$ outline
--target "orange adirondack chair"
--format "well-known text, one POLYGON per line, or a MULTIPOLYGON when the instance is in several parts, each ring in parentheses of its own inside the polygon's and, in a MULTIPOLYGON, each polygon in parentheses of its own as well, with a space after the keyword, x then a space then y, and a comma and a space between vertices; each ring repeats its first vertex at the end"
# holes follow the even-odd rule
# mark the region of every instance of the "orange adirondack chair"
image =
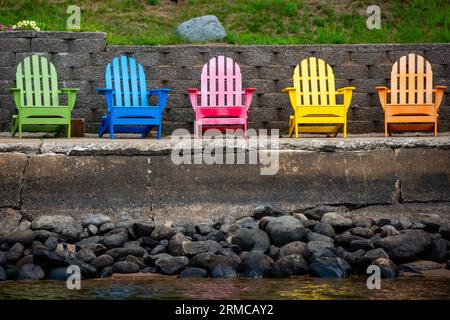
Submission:
POLYGON ((392 131, 434 131, 434 136, 437 137, 438 117, 438 112, 446 86, 437 86, 433 89, 432 71, 430 63, 421 56, 414 54, 409 54, 402 57, 394 63, 391 74, 391 88, 389 91, 387 87, 376 87, 385 115, 385 136, 391 136, 392 131), (390 94, 390 102, 388 103, 388 94, 390 94), (434 103, 433 100, 433 92, 434 94, 434 103))

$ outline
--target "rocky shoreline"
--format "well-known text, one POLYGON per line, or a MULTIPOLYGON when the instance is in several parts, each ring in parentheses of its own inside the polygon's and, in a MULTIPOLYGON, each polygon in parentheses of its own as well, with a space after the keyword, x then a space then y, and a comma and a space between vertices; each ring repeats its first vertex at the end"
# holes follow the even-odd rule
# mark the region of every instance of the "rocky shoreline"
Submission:
POLYGON ((79 266, 83 278, 106 278, 116 274, 133 274, 137 273, 175 275, 181 278, 208 277, 219 278, 230 278, 245 277, 249 278, 268 277, 282 278, 303 275, 326 278, 344 278, 353 274, 364 275, 369 265, 375 265, 380 268, 382 278, 392 278, 406 274, 420 275, 431 270, 450 268, 450 223, 436 215, 428 214, 416 219, 402 217, 358 218, 353 219, 346 216, 341 207, 322 206, 290 214, 269 205, 259 205, 250 216, 238 220, 226 216, 211 224, 183 221, 162 223, 135 220, 125 214, 113 221, 108 215, 98 214, 85 217, 80 224, 68 216, 41 216, 31 221, 23 220, 14 230, 7 232, 0 230, 0 280, 64 280, 68 278, 67 267, 71 265, 79 266))

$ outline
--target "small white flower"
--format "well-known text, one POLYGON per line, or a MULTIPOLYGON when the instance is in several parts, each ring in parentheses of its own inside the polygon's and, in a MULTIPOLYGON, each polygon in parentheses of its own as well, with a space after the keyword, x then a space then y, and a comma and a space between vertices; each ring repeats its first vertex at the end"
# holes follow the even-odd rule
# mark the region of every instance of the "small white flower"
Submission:
POLYGON ((36 31, 40 31, 42 30, 38 27, 36 27, 35 29, 36 31))
POLYGON ((12 28, 12 29, 16 29, 17 27, 17 25, 13 25, 12 28))

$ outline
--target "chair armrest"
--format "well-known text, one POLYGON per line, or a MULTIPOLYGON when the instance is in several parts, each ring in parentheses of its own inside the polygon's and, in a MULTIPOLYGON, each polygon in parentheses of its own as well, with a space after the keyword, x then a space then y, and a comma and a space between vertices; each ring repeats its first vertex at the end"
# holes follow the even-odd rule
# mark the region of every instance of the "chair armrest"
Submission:
POLYGON ((171 92, 173 90, 166 88, 159 88, 157 89, 151 89, 147 91, 147 95, 158 95, 162 93, 163 93, 167 94, 171 92))
POLYGON ((282 89, 283 94, 284 93, 288 93, 292 91, 293 91, 297 90, 293 87, 289 87, 282 89))
POLYGON ((384 111, 386 111, 387 105, 387 96, 390 91, 387 87, 383 86, 377 86, 376 89, 378 93, 379 97, 380 103, 384 111))
POLYGON ((435 93, 435 104, 436 112, 438 112, 440 105, 442 101, 444 90, 448 87, 446 86, 436 86, 436 89, 432 91, 435 93))
POLYGON ((97 88, 96 91, 100 94, 106 95, 104 94, 108 93, 112 93, 114 92, 112 88, 97 88))
POLYGON ((252 101, 253 93, 256 92, 256 88, 248 88, 244 89, 244 106, 246 110, 248 110, 250 106, 252 101))
POLYGON ((147 91, 147 95, 150 96, 157 95, 158 97, 158 104, 161 115, 166 105, 168 97, 168 94, 173 90, 166 88, 159 88, 157 89, 151 89, 147 91))
MULTIPOLYGON (((288 93, 292 107, 293 107, 295 111, 296 109, 300 104, 300 102, 297 98, 297 89, 293 87, 287 87, 282 90, 283 93, 288 93)), ((302 94, 300 91, 300 95, 302 94)))
POLYGON ((198 106, 198 95, 200 95, 200 93, 197 88, 188 88, 187 90, 189 94, 190 99, 192 107, 193 107, 194 111, 196 111, 198 106))
POLYGON ((81 89, 77 88, 63 88, 59 90, 61 92, 59 93, 75 92, 79 91, 81 89))
POLYGON ((350 107, 352 96, 352 92, 357 88, 355 87, 345 87, 338 89, 335 94, 338 95, 343 95, 343 102, 345 110, 348 110, 349 106, 350 107))
POLYGON ((19 88, 9 88, 9 90, 13 95, 14 101, 16 105, 17 109, 21 109, 20 108, 22 105, 21 94, 23 89, 19 88))
POLYGON ((68 95, 68 99, 67 104, 69 109, 73 109, 75 105, 76 99, 76 95, 79 90, 78 88, 64 88, 59 90, 59 93, 66 94, 68 95))
POLYGON ((340 95, 345 94, 346 91, 352 91, 356 89, 356 87, 344 87, 339 89, 338 89, 335 94, 340 95))

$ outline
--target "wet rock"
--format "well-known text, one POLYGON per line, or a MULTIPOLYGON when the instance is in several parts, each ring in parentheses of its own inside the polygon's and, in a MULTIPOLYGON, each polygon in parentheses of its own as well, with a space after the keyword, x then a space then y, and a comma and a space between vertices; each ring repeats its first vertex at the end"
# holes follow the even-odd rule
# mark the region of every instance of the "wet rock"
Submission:
POLYGON ((131 273, 136 273, 140 270, 138 265, 134 263, 127 261, 118 261, 120 262, 115 262, 112 266, 113 271, 116 273, 126 274, 131 273))
POLYGON ((189 260, 187 257, 183 256, 180 256, 176 257, 164 257, 159 259, 155 261, 155 264, 163 274, 170 275, 172 275, 178 273, 183 269, 189 264, 189 260))
POLYGON ((366 239, 363 240, 354 240, 350 242, 349 249, 352 252, 354 252, 361 249, 365 251, 366 251, 374 249, 373 241, 366 239))
POLYGON ((96 225, 91 224, 87 226, 87 230, 90 235, 95 235, 97 234, 99 230, 98 231, 98 227, 94 226, 96 225))
POLYGON ((239 266, 239 270, 244 277, 253 278, 257 278, 262 277, 269 274, 272 267, 274 263, 272 259, 263 253, 259 251, 252 251, 250 252, 243 252, 240 256, 241 260, 241 264, 239 266))
POLYGON ((150 237, 155 229, 155 224, 135 223, 132 225, 134 233, 138 238, 141 237, 150 237))
POLYGON ((231 267, 230 266, 226 266, 218 265, 212 269, 211 274, 212 278, 237 278, 237 274, 235 270, 231 267))
POLYGON ((308 242, 313 241, 323 241, 327 242, 334 243, 334 240, 331 238, 327 236, 314 232, 309 232, 306 234, 306 238, 308 242))
POLYGON ((40 266, 33 264, 24 264, 20 269, 17 278, 17 280, 40 280, 44 278, 45 274, 43 270, 40 266))
POLYGON ((384 258, 379 258, 372 262, 372 264, 379 267, 380 269, 380 274, 382 278, 395 278, 397 275, 397 267, 390 259, 384 258))
POLYGON ((338 246, 348 247, 352 241, 359 240, 364 240, 364 238, 358 236, 352 235, 349 233, 344 233, 336 235, 335 240, 335 244, 338 246))
POLYGON ((450 241, 450 223, 445 223, 440 226, 439 232, 443 238, 450 241))
POLYGON ((162 224, 157 224, 155 227, 155 228, 151 234, 151 237, 156 240, 169 239, 175 235, 176 233, 175 229, 162 224))
POLYGON ((336 252, 334 245, 328 242, 320 241, 310 241, 312 242, 308 242, 306 247, 308 260, 313 261, 318 258, 322 256, 330 257, 334 257, 336 256, 335 252, 336 252))
POLYGON ((69 277, 72 274, 68 273, 67 272, 67 268, 65 267, 57 267, 59 268, 54 268, 50 269, 47 273, 47 277, 49 280, 66 281, 69 277))
POLYGON ((196 233, 195 224, 189 221, 179 221, 175 223, 174 223, 173 227, 174 229, 177 233, 181 233, 187 236, 189 236, 191 237, 196 233))
POLYGON ((387 218, 381 217, 380 218, 376 218, 373 220, 376 226, 377 225, 379 227, 384 227, 382 226, 389 225, 391 222, 391 220, 387 218))
POLYGON ((260 205, 256 207, 253 216, 256 219, 260 219, 266 216, 277 217, 278 217, 286 215, 288 214, 277 208, 276 208, 269 204, 264 204, 266 205, 260 205))
POLYGON ((152 255, 156 255, 162 253, 166 253, 167 251, 167 246, 159 244, 151 250, 150 254, 152 255))
POLYGON ((65 264, 66 259, 64 255, 58 252, 54 252, 45 250, 35 250, 33 253, 33 259, 34 263, 44 267, 47 268, 51 268, 64 266, 65 264))
POLYGON ((290 216, 282 216, 272 220, 267 224, 266 231, 270 238, 272 243, 277 246, 280 247, 290 242, 297 241, 302 241, 305 237, 305 229, 301 222, 297 219, 290 216))
POLYGON ((225 240, 225 235, 221 232, 217 230, 215 230, 206 235, 206 239, 208 240, 212 240, 218 242, 220 242, 225 240))
POLYGON ((439 232, 440 227, 442 223, 442 219, 439 215, 433 214, 429 214, 420 219, 420 223, 424 224, 425 226, 424 231, 431 233, 435 233, 439 232))
POLYGON ((422 260, 417 260, 419 261, 409 262, 411 263, 402 264, 398 266, 398 271, 404 273, 402 272, 407 272, 420 273, 423 271, 438 269, 442 267, 440 263, 437 263, 432 261, 422 260))
POLYGON ((332 226, 328 223, 326 223, 320 222, 313 227, 313 231, 320 234, 328 237, 333 238, 335 237, 335 232, 332 226))
POLYGON ((335 230, 338 232, 341 232, 351 228, 353 225, 353 223, 351 219, 343 217, 343 216, 335 212, 328 212, 323 215, 321 221, 322 223, 326 223, 330 224, 333 228, 335 230))
POLYGON ((361 249, 354 252, 351 252, 345 251, 342 247, 338 247, 337 250, 337 254, 338 256, 346 261, 352 266, 356 265, 357 263, 365 253, 365 251, 361 249))
POLYGON ((251 235, 254 240, 254 244, 252 248, 250 249, 253 251, 260 251, 264 252, 267 251, 271 244, 269 236, 263 231, 259 229, 251 229, 249 230, 251 235))
POLYGON ((220 244, 214 241, 210 240, 205 240, 207 241, 200 241, 194 242, 186 241, 182 243, 182 254, 187 255, 193 256, 202 253, 209 252, 213 254, 217 253, 221 248, 220 244))
POLYGON ((138 257, 142 257, 144 255, 145 251, 142 247, 135 247, 131 248, 117 248, 111 249, 106 252, 106 254, 110 255, 116 261, 120 260, 120 259, 129 255, 133 255, 138 257))
POLYGON ((296 275, 302 275, 308 273, 308 265, 305 259, 301 255, 295 254, 297 255, 289 255, 281 257, 278 261, 276 261, 272 268, 271 273, 273 277, 281 278, 288 277, 296 275))
POLYGON ((143 273, 155 273, 157 272, 156 267, 146 267, 140 271, 143 273))
POLYGON ((114 258, 107 254, 104 254, 97 257, 90 262, 90 264, 96 268, 97 270, 101 270, 108 266, 111 266, 114 262, 114 258))
POLYGON ((112 222, 107 222, 103 224, 99 227, 99 233, 103 235, 115 229, 115 224, 112 222))
POLYGON ((30 226, 32 230, 42 229, 57 233, 61 233, 63 230, 69 226, 75 226, 75 222, 73 218, 69 216, 61 215, 55 215, 51 216, 47 215, 43 215, 33 220, 30 226))
POLYGON ((297 219, 301 222, 304 226, 306 222, 307 224, 309 220, 303 213, 296 213, 292 215, 293 217, 297 219))
POLYGON ((132 255, 128 255, 125 259, 124 261, 132 262, 133 263, 137 265, 138 265, 139 269, 142 269, 146 267, 146 264, 144 263, 142 258, 139 258, 132 255))
POLYGON ((7 280, 7 276, 6 271, 0 264, 0 281, 4 281, 7 280))
POLYGON ((20 243, 15 243, 8 251, 6 255, 6 258, 8 262, 13 264, 19 260, 23 255, 25 247, 20 243))
POLYGON ((27 229, 25 230, 21 230, 12 232, 7 235, 7 236, 2 240, 11 244, 18 243, 20 243, 25 246, 30 246, 34 240, 35 236, 35 233, 31 230, 27 229))
POLYGON ((367 239, 372 237, 373 236, 373 232, 372 229, 365 227, 354 227, 356 228, 352 228, 350 232, 351 232, 352 235, 359 236, 367 239))
POLYGON ((133 241, 130 241, 125 243, 123 247, 126 248, 135 247, 139 247, 141 246, 141 242, 137 240, 133 241))
POLYGON ((95 259, 96 257, 95 253, 90 250, 86 249, 83 249, 75 253, 75 258, 82 261, 86 263, 89 263, 95 259))
POLYGON ((206 278, 208 274, 207 270, 200 268, 192 267, 188 267, 181 272, 178 277, 181 278, 206 278))
POLYGON ((103 268, 99 275, 100 278, 107 278, 112 276, 114 272, 112 267, 110 266, 103 268))
POLYGON ((249 229, 245 228, 238 228, 240 229, 236 231, 232 237, 231 242, 231 243, 239 246, 242 251, 250 251, 253 247, 255 243, 255 242, 249 229))
POLYGON ((87 244, 92 244, 101 243, 105 238, 104 236, 100 236, 96 235, 97 236, 94 236, 83 239, 76 244, 80 246, 87 244))
POLYGON ((99 227, 106 223, 111 222, 111 218, 103 214, 96 214, 88 216, 87 216, 83 218, 82 223, 83 227, 85 227, 89 225, 93 225, 97 227, 99 227))
POLYGON ((395 236, 400 234, 395 227, 394 227, 390 225, 385 225, 381 227, 381 235, 382 237, 386 237, 395 236))
POLYGON ((97 243, 88 243, 77 246, 81 249, 86 249, 91 251, 97 256, 104 254, 107 250, 107 249, 104 245, 97 243))
POLYGON ((446 240, 445 240, 441 238, 439 238, 432 240, 431 246, 426 255, 426 258, 433 261, 441 263, 446 262, 448 257, 447 246, 446 240))
POLYGON ((207 224, 200 223, 195 226, 197 233, 201 234, 202 235, 206 235, 212 232, 213 232, 213 227, 211 225, 207 224))
POLYGON ((49 236, 45 242, 45 246, 46 246, 48 250, 53 251, 55 251, 57 247, 59 240, 56 236, 49 236))
POLYGON ((142 237, 142 244, 147 247, 152 248, 156 246, 157 244, 158 246, 158 241, 155 240, 150 237, 142 237))
POLYGON ((267 251, 266 254, 275 261, 277 259, 278 259, 280 252, 280 248, 279 248, 275 246, 271 245, 267 251))
POLYGON ((213 254, 209 252, 204 252, 206 253, 201 253, 193 257, 190 262, 191 266, 199 267, 204 268, 210 271, 216 266, 228 266, 234 269, 236 269, 241 261, 239 257, 235 253, 230 253, 227 256, 223 255, 213 254))
POLYGON ((281 257, 291 255, 300 255, 304 257, 307 257, 307 245, 303 242, 299 241, 295 241, 282 246, 279 250, 279 257, 281 257))
POLYGON ((303 212, 303 213, 308 219, 321 220, 323 215, 326 213, 331 212, 335 212, 337 208, 336 207, 328 206, 320 206, 315 208, 309 209, 303 212))
POLYGON ((105 247, 109 249, 121 247, 125 244, 128 240, 127 236, 121 233, 117 234, 116 234, 108 236, 101 242, 105 247))
POLYGON ((267 225, 269 222, 270 221, 276 218, 277 217, 266 216, 262 218, 259 221, 259 228, 264 231, 266 230, 267 225))
POLYGON ((412 260, 419 257, 423 254, 430 248, 431 244, 431 236, 427 233, 421 230, 406 230, 399 235, 390 237, 383 238, 374 242, 375 247, 383 248, 388 254, 390 258, 395 262, 401 261, 412 260))
POLYGON ((31 264, 35 261, 33 261, 33 257, 30 253, 29 255, 26 255, 17 261, 15 265, 18 269, 19 268, 26 264, 31 264))
POLYGON ((6 265, 6 260, 7 262, 6 255, 5 253, 0 251, 0 266, 2 266, 6 265))
POLYGON ((323 278, 341 278, 348 277, 351 271, 351 267, 346 261, 342 259, 337 257, 333 257, 321 256, 313 261, 309 267, 310 273, 315 276, 323 278))
POLYGON ((183 242, 190 242, 190 241, 185 235, 181 233, 177 233, 169 240, 168 245, 168 250, 171 254, 175 256, 179 256, 183 255, 183 242))
POLYGON ((239 219, 236 224, 243 228, 254 229, 258 229, 259 227, 259 220, 256 219, 252 217, 245 217, 241 219, 239 219))

